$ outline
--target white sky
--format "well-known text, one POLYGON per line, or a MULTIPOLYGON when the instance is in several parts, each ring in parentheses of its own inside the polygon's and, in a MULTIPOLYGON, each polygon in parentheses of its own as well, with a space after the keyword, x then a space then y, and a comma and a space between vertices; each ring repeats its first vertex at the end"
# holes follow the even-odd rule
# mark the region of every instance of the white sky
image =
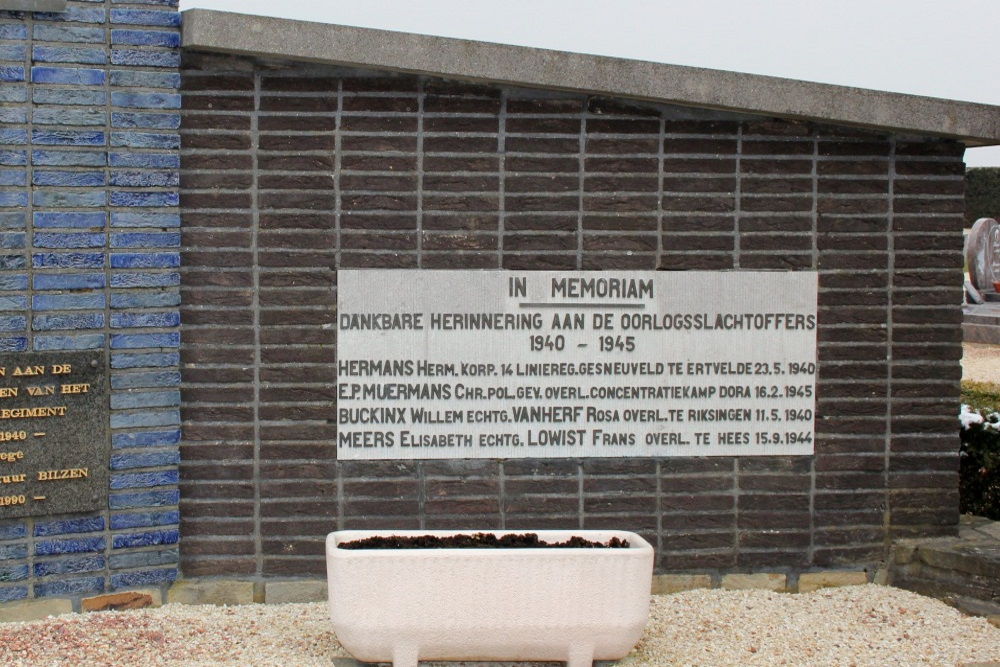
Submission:
MULTIPOLYGON (((645 0, 259 0, 181 0, 181 9, 205 8, 564 50, 751 73, 1000 105, 1000 55, 997 32, 1000 28, 1000 0, 645 0)), ((1000 147, 967 150, 966 161, 969 166, 1000 166, 1000 147)))

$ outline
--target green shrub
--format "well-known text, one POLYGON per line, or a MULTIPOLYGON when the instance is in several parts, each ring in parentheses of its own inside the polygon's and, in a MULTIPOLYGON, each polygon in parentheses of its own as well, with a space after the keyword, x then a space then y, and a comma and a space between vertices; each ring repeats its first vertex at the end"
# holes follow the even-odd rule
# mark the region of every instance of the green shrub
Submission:
POLYGON ((962 409, 960 435, 961 440, 959 469, 960 511, 1000 521, 1000 385, 989 383, 962 382, 962 409))
POLYGON ((965 176, 965 228, 971 227, 977 219, 986 217, 1000 219, 1000 168, 976 168, 967 170, 965 176))

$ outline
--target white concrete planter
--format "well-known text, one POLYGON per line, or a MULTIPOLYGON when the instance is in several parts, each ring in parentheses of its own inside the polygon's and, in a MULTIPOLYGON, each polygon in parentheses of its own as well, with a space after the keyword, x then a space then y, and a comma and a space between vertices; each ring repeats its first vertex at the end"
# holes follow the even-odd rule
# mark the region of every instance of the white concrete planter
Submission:
POLYGON ((614 537, 628 540, 631 548, 601 549, 584 548, 347 550, 337 548, 337 544, 376 535, 447 535, 476 532, 526 532, 522 531, 340 531, 329 534, 326 542, 330 615, 338 640, 358 661, 393 663, 394 667, 415 667, 418 660, 567 661, 570 667, 590 667, 592 660, 615 660, 626 656, 638 641, 647 623, 654 549, 638 535, 627 531, 534 531, 546 542, 564 541, 574 535, 603 543, 614 537))

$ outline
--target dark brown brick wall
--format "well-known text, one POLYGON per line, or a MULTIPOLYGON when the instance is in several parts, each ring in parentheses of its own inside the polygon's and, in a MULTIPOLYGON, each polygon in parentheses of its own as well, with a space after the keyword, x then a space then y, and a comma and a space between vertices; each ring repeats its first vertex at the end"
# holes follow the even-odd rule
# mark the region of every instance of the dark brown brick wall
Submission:
POLYGON ((802 123, 373 73, 255 63, 187 54, 182 123, 183 319, 182 571, 185 575, 276 576, 323 574, 323 536, 337 528, 610 527, 636 530, 656 545, 660 571, 785 570, 869 565, 881 559, 893 537, 950 532, 957 522, 955 417, 960 374, 962 147, 939 139, 916 140, 802 123), (521 269, 818 270, 821 275, 816 453, 813 457, 337 462, 334 440, 336 270, 341 267, 521 269))

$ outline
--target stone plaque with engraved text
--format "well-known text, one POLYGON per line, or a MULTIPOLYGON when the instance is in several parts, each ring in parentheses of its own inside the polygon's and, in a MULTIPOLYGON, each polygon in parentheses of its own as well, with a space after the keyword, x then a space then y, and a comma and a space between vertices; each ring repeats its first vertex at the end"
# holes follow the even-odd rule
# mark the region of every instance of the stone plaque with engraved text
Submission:
POLYGON ((102 352, 40 352, 0 355, 0 519, 93 511, 107 507, 110 445, 106 354, 102 352))
POLYGON ((342 271, 338 272, 338 458, 363 459, 810 455, 813 451, 816 376, 817 280, 816 272, 657 272, 342 271))

